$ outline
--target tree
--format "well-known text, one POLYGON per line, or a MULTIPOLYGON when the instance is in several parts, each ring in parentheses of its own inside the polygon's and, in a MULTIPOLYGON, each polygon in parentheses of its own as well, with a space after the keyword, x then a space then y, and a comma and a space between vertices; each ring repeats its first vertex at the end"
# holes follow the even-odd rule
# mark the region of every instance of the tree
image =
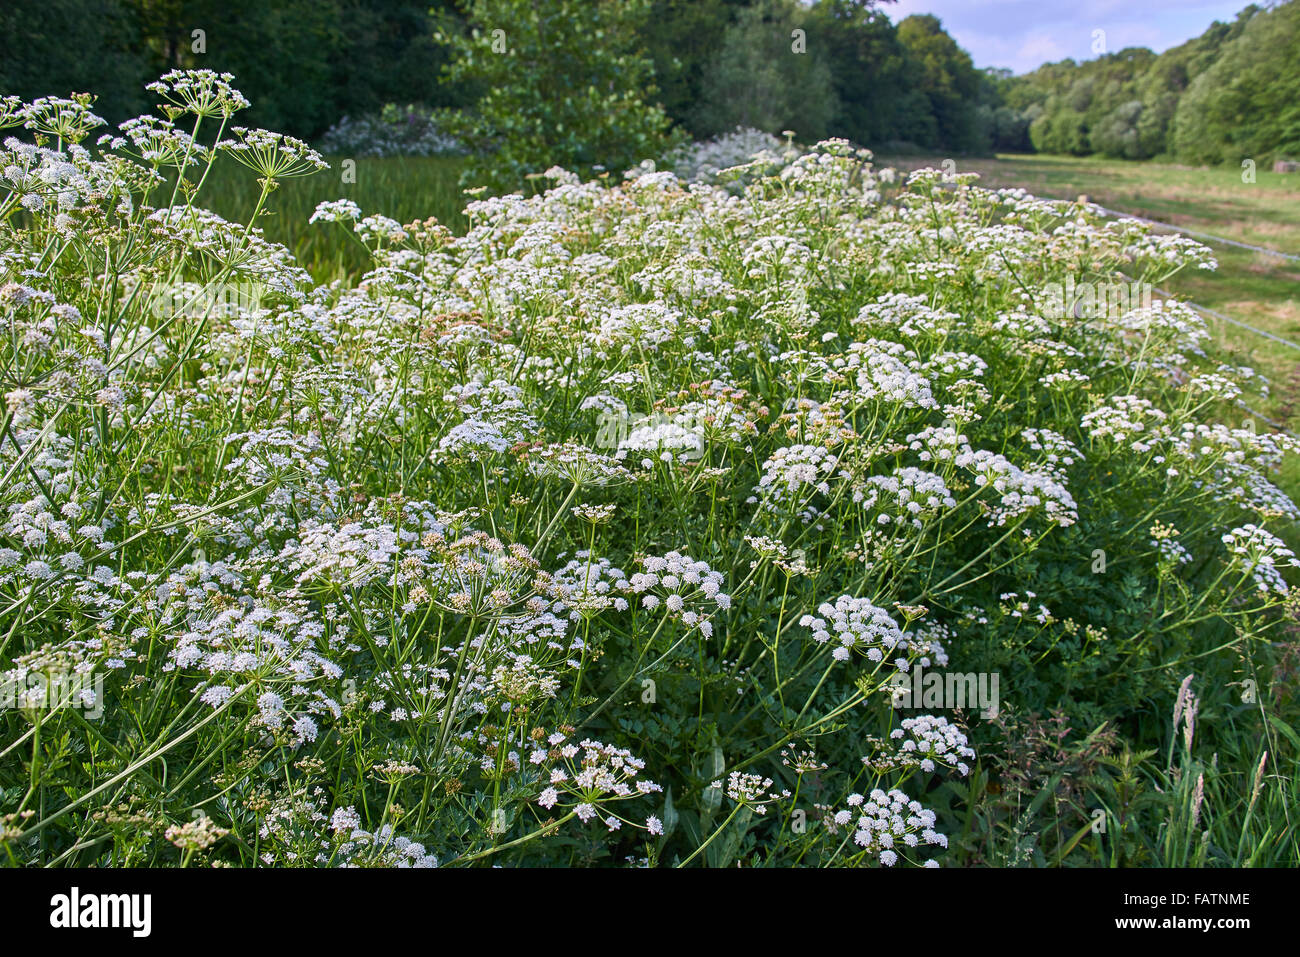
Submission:
POLYGON ((808 141, 823 138, 836 111, 836 100, 826 59, 807 51, 809 15, 795 0, 758 0, 740 12, 724 35, 722 45, 704 76, 701 102, 693 113, 693 126, 717 133, 738 126, 752 127, 773 134, 789 128, 808 141))
POLYGON ((1108 156, 1132 159, 1142 158, 1145 154, 1140 141, 1139 126, 1144 110, 1144 104, 1139 100, 1132 100, 1122 104, 1109 113, 1092 133, 1091 144, 1095 150, 1108 156))
MULTIPOLYGON (((1040 150, 1081 154, 1096 152, 1135 159, 1152 157, 1171 151, 1173 122, 1180 105, 1198 79, 1218 61, 1224 50, 1238 38, 1260 8, 1252 5, 1241 12, 1233 23, 1214 22, 1204 33, 1158 55, 1144 48, 1129 48, 1079 63, 1069 60, 1044 65, 1023 76, 998 81, 999 100, 1027 120, 1033 146, 1040 150)), ((1208 141, 1199 126, 1205 119, 1200 109, 1189 107, 1183 112, 1191 157, 1208 141)), ((1294 72, 1280 82, 1294 86, 1294 72)), ((1203 95, 1212 89, 1202 83, 1203 95)))
POLYGON ((557 165, 588 175, 599 166, 616 172, 663 153, 670 120, 660 107, 647 102, 654 94, 652 62, 637 49, 637 30, 650 9, 648 0, 471 0, 467 7, 467 29, 439 34, 440 41, 451 45, 453 58, 444 73, 446 80, 484 91, 472 108, 445 116, 446 127, 475 153, 464 179, 501 190, 524 186, 526 175, 557 165))
POLYGON ((1225 43, 1217 60, 1193 81, 1179 103, 1173 125, 1173 146, 1178 157, 1200 163, 1237 163, 1245 157, 1262 161, 1284 155, 1300 155, 1300 79, 1300 3, 1290 2, 1269 10, 1241 11, 1246 23, 1238 36, 1225 43))
POLYGON ((737 11, 745 7, 749 0, 653 0, 651 11, 639 31, 641 40, 652 61, 661 103, 666 113, 698 139, 707 138, 720 130, 699 124, 696 107, 703 97, 705 75, 723 43, 723 38, 737 11))
POLYGON ((898 38, 908 54, 916 86, 928 101, 935 128, 935 147, 954 151, 981 151, 987 149, 988 143, 976 120, 973 108, 979 97, 982 79, 969 56, 943 29, 939 19, 931 15, 912 15, 898 24, 898 38))
POLYGON ((1031 141, 1035 149, 1040 152, 1085 155, 1091 152, 1088 128, 1085 115, 1068 106, 1055 104, 1049 101, 1049 106, 1029 127, 1031 141))
POLYGON ((27 100, 49 95, 66 96, 73 92, 92 92, 97 98, 93 110, 112 124, 142 112, 148 101, 143 85, 152 78, 147 58, 140 48, 140 29, 131 9, 120 0, 45 0, 38 4, 0 4, 0 93, 17 95, 27 100))
POLYGON ((428 0, 283 0, 269 5, 261 0, 52 0, 48 8, 78 8, 79 28, 105 37, 127 32, 120 44, 131 51, 130 61, 84 53, 105 46, 105 39, 80 41, 74 31, 61 45, 77 51, 95 77, 87 87, 97 92, 124 86, 132 92, 122 108, 103 113, 114 123, 149 106, 144 84, 172 68, 206 68, 231 73, 253 105, 240 121, 306 137, 314 137, 345 114, 375 110, 391 101, 439 103, 448 91, 438 84, 436 74, 446 55, 433 41, 434 24, 428 0), (125 13, 120 17, 99 16, 97 8, 120 7, 125 13))
POLYGON ((897 27, 869 0, 819 0, 811 9, 809 33, 814 55, 826 57, 838 109, 831 123, 831 133, 873 147, 904 141, 929 144, 936 134, 927 97, 910 83, 908 53, 899 40, 897 27))
POLYGON ((437 23, 456 16, 451 0, 431 4, 428 0, 342 0, 340 29, 344 48, 331 60, 332 82, 336 88, 342 113, 377 112, 388 104, 460 105, 464 100, 463 91, 441 84, 438 77, 449 59, 450 50, 434 41, 437 23))

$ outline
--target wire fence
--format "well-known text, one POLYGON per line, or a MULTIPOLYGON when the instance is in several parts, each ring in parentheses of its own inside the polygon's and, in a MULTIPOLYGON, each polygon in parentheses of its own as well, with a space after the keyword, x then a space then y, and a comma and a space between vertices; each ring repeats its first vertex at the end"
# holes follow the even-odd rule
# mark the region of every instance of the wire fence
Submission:
MULTIPOLYGON (((1211 241, 1286 259, 1292 261, 1300 262, 1300 256, 1222 237, 1113 209, 1097 204, 1091 204, 1097 209, 1109 216, 1136 220, 1160 228, 1211 241)), ((1213 317, 1300 352, 1300 344, 1210 308, 1191 302, 1184 302, 1190 307, 1205 315, 1213 317)), ((1238 399, 1237 406, 1264 422, 1294 437, 1300 436, 1285 425, 1265 415, 1238 399)), ((1168 291, 1153 286, 1154 292, 1168 299, 1177 297, 1168 291)))
POLYGON ((1291 261, 1300 262, 1300 256, 1288 253, 1182 227, 1094 204, 1096 208, 1111 216, 1136 220, 1150 225, 1221 244, 1228 245, 1286 259, 1291 261))
MULTIPOLYGON (((1190 302, 1185 304, 1204 314, 1209 315, 1294 349, 1300 352, 1300 345, 1289 340, 1212 309, 1190 302)), ((1174 294, 1157 287, 1152 287, 1156 293, 1167 298, 1175 298, 1174 294)))
MULTIPOLYGON (((1249 325, 1217 311, 1190 302, 1185 304, 1198 311, 1218 318, 1294 348, 1300 351, 1300 346, 1266 331, 1249 325)), ((1297 434, 1284 424, 1275 420, 1253 408, 1239 399, 1236 404, 1242 409, 1273 427, 1278 429, 1294 437, 1300 438, 1297 434)), ((1172 294, 1167 291, 1156 287, 1152 287, 1156 293, 1167 298, 1172 298, 1172 294)))
MULTIPOLYGON (((1098 209, 1111 216, 1133 219, 1161 228, 1174 231, 1188 235, 1284 258, 1288 260, 1300 262, 1300 256, 1233 240, 1116 210, 1098 205, 1098 209)), ((1300 345, 1296 343, 1212 309, 1193 303, 1187 304, 1203 313, 1217 318, 1299 351, 1300 345)), ((1156 288, 1156 292, 1168 298, 1172 297, 1170 293, 1156 288)))

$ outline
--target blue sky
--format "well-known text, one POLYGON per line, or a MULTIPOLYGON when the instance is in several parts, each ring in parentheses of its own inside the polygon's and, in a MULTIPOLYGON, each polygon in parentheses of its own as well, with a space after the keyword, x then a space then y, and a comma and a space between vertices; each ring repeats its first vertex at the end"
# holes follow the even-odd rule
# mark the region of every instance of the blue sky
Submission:
POLYGON ((1076 60, 1093 59, 1094 31, 1104 30, 1106 53, 1133 46, 1144 46, 1160 52, 1203 32, 1214 20, 1231 21, 1251 0, 901 0, 880 7, 895 22, 912 13, 932 13, 941 19, 947 32, 973 57, 976 67, 1008 67, 1020 74, 1045 63, 1070 57, 1076 60))

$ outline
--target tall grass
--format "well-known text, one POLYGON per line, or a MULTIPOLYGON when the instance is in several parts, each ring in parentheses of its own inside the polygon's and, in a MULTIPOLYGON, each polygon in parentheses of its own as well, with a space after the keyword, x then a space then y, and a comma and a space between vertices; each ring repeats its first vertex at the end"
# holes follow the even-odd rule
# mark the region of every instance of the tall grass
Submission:
MULTIPOLYGON (((326 157, 332 168, 316 176, 285 180, 275 191, 270 213, 257 221, 269 240, 284 244, 319 283, 356 276, 371 265, 367 249, 339 230, 307 224, 318 203, 342 198, 354 200, 365 212, 385 215, 402 223, 433 217, 454 231, 464 230, 463 208, 467 199, 458 183, 464 160, 454 157, 398 157, 366 158, 326 157), (352 180, 347 162, 355 162, 355 176, 352 180)), ((229 221, 248 222, 258 195, 253 173, 222 156, 214 165, 204 191, 205 205, 229 221)))

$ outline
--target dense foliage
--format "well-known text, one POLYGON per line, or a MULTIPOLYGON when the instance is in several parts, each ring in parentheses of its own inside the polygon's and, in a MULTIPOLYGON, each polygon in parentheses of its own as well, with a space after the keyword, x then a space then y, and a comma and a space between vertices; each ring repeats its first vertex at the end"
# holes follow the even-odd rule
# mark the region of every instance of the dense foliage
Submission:
POLYGON ((1083 290, 1214 265, 1205 247, 1071 205, 921 169, 902 180, 841 140, 828 140, 734 192, 638 167, 621 181, 550 169, 546 192, 472 201, 463 236, 427 219, 403 225, 342 200, 323 204, 313 219, 366 245, 371 267, 355 282, 320 286, 255 226, 281 182, 324 165, 303 142, 231 124, 247 101, 217 74, 173 73, 154 86, 173 119, 141 118, 85 150, 98 119, 73 100, 2 101, 0 122, 44 145, 7 138, 0 161, 0 672, 19 705, 0 712, 0 856, 14 864, 432 865, 436 863, 893 865, 968 862, 1269 863, 1296 858, 1294 736, 1273 680, 1292 598, 1286 532, 1298 509, 1267 477, 1295 440, 1240 427, 1235 399, 1259 378, 1214 359, 1199 315, 1175 302, 1102 306, 1083 290), (216 154, 245 165, 258 200, 251 221, 233 224, 203 210, 203 181, 216 154), (904 683, 923 674, 1000 684, 1000 696, 917 698, 904 683))
MULTIPOLYGON (((910 17, 897 25, 870 0, 651 0, 627 4, 606 3, 390 0, 295 0, 270 4, 241 0, 51 0, 0 11, 0 91, 28 97, 94 90, 100 114, 116 123, 148 107, 140 87, 167 68, 204 68, 234 73, 254 104, 250 121, 306 138, 317 137, 342 118, 376 114, 388 103, 468 110, 465 133, 480 129, 477 139, 499 140, 505 103, 499 84, 538 87, 538 102, 508 103, 531 118, 511 134, 532 141, 541 125, 563 151, 550 161, 596 153, 611 144, 642 159, 645 132, 633 124, 627 142, 611 133, 592 141, 595 130, 578 108, 593 83, 634 115, 659 107, 684 131, 701 140, 743 124, 772 133, 791 127, 808 143, 827 133, 874 145, 889 143, 965 152, 1015 144, 997 124, 994 87, 932 17, 910 17), (494 29, 509 34, 511 54, 493 49, 494 29)), ((630 132, 622 116, 616 130, 630 132)))
POLYGON ((1019 78, 999 69, 979 70, 933 15, 891 19, 888 0, 639 0, 633 3, 579 3, 568 0, 286 0, 272 4, 243 0, 45 0, 0 9, 0 91, 27 97, 94 90, 99 113, 115 123, 148 108, 141 85, 164 69, 201 67, 234 73, 255 104, 249 121, 310 139, 343 122, 353 124, 351 142, 373 150, 392 146, 380 113, 401 103, 456 112, 435 126, 457 125, 460 136, 484 157, 477 179, 517 187, 519 171, 558 163, 577 169, 608 162, 610 169, 651 155, 668 119, 683 134, 700 141, 746 125, 774 135, 790 128, 806 143, 831 135, 892 153, 923 149, 955 156, 1007 149, 1142 159, 1164 154, 1199 164, 1299 155, 1300 3, 1290 0, 1267 9, 1251 4, 1230 23, 1215 22, 1201 35, 1158 55, 1141 47, 1049 64, 1019 78), (593 120, 607 109, 612 120, 607 130, 593 120), (498 169, 488 170, 490 150, 499 150, 498 169), (364 127, 375 132, 374 141, 357 139, 364 127))
POLYGON ((440 81, 440 72, 449 52, 433 39, 438 23, 459 21, 455 5, 447 0, 155 0, 22 0, 0 5, 0 92, 26 97, 91 91, 98 95, 96 110, 111 122, 118 123, 152 106, 143 84, 170 68, 194 67, 234 73, 254 105, 248 121, 303 137, 317 136, 341 118, 378 112, 387 102, 461 106, 470 94, 440 81))
POLYGON ((404 106, 386 104, 380 111, 353 117, 344 117, 326 131, 319 141, 320 149, 329 155, 350 157, 421 156, 457 154, 465 149, 460 142, 444 131, 438 113, 411 103, 404 106))
POLYGON ((519 186, 526 175, 557 164, 589 174, 598 169, 620 169, 665 151, 670 120, 660 107, 652 105, 651 61, 636 52, 636 31, 650 11, 649 0, 554 0, 540 5, 529 0, 470 0, 465 31, 439 35, 454 51, 447 78, 482 92, 472 110, 448 112, 443 126, 471 151, 466 181, 501 188, 519 186))
POLYGON ((1294 1, 1252 17, 1233 41, 1226 44, 1213 65, 1195 77, 1180 100, 1171 132, 1170 152, 1188 160, 1205 163, 1238 163, 1246 156, 1262 161, 1277 157, 1300 158, 1300 4, 1294 1))

